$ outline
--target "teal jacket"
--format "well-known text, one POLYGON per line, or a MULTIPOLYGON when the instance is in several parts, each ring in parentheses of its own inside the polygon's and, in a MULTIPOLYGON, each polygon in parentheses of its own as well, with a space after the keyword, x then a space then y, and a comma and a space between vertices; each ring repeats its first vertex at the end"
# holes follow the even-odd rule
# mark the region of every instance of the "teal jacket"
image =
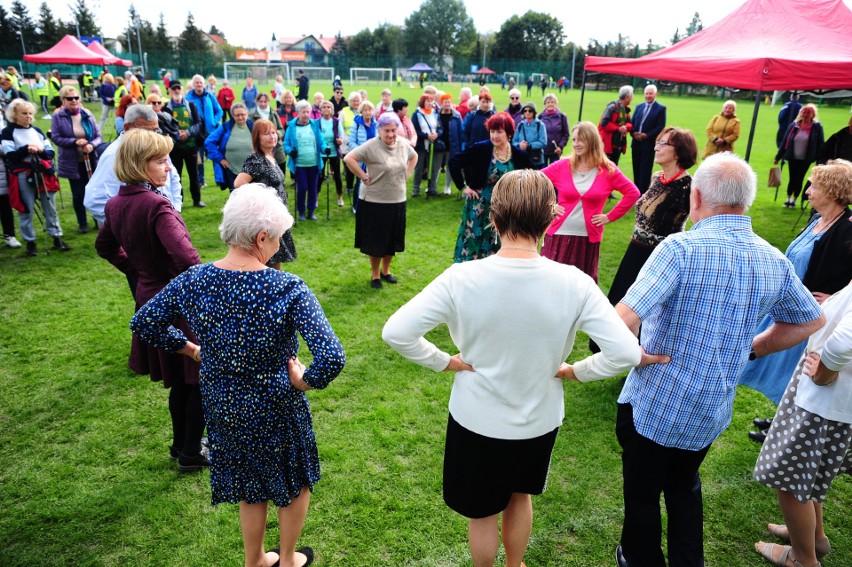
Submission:
MULTIPOLYGON (((287 165, 289 170, 295 173, 296 165, 291 153, 298 148, 296 136, 296 128, 298 128, 298 119, 289 122, 284 138, 283 144, 285 153, 289 156, 287 165)), ((324 166, 324 162, 323 157, 325 154, 326 145, 322 134, 320 125, 318 120, 309 120, 309 125, 313 132, 316 143, 317 165, 321 171, 324 166)))

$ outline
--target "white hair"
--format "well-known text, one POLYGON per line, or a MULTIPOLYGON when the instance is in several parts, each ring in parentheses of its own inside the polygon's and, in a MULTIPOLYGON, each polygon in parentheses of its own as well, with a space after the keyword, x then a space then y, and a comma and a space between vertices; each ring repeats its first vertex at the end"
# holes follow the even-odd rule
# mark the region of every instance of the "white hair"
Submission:
POLYGON ((757 187, 757 176, 749 164, 739 157, 729 152, 723 152, 706 157, 693 176, 692 187, 700 192, 702 200, 706 207, 713 210, 723 207, 741 208, 746 211, 755 199, 757 187))
POLYGON ((649 90, 654 93, 657 93, 658 90, 656 85, 652 84, 649 84, 645 87, 643 92, 648 92, 649 90))
POLYGON ((351 103, 356 96, 360 99, 362 94, 358 91, 354 91, 349 94, 348 98, 348 102, 351 103))
POLYGON ((11 101, 6 108, 5 115, 6 119, 11 123, 15 123, 16 114, 19 107, 28 107, 35 115, 36 107, 32 102, 19 98, 11 101))
POLYGON ((629 85, 624 85, 619 90, 619 99, 623 99, 629 96, 632 97, 634 93, 633 87, 629 85))
POLYGON ((552 93, 548 93, 543 99, 543 103, 546 103, 550 99, 552 99, 557 105, 558 103, 558 99, 556 95, 552 93))
POLYGON ((733 100, 728 100, 723 104, 723 108, 728 105, 732 105, 734 109, 735 112, 738 104, 733 100))
POLYGON ((308 109, 312 108, 312 107, 311 103, 306 100, 299 100, 295 105, 294 109, 296 112, 300 112, 304 109, 308 108, 308 109))
POLYGON ((248 250, 253 248, 258 234, 262 231, 267 231, 271 238, 278 238, 293 225, 293 217, 281 200, 274 189, 258 183, 249 183, 233 191, 222 210, 223 218, 219 227, 220 237, 225 244, 248 250))
POLYGON ((522 95, 519 89, 515 88, 512 89, 508 91, 510 92, 508 94, 510 98, 514 95, 516 95, 520 98, 522 95))
POLYGON ((191 84, 195 82, 197 80, 195 79, 201 80, 202 84, 203 83, 205 82, 205 78, 201 75, 199 74, 197 74, 193 76, 190 81, 191 84))

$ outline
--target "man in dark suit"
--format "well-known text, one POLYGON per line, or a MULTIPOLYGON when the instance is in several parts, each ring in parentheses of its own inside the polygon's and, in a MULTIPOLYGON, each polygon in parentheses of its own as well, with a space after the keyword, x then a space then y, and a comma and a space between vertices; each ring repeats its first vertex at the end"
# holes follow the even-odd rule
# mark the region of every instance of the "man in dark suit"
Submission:
POLYGON ((633 140, 631 145, 633 166, 634 182, 642 194, 646 192, 650 184, 650 180, 654 162, 655 148, 655 142, 657 137, 666 125, 666 107, 656 101, 657 89, 656 85, 647 85, 644 90, 644 96, 645 102, 638 105, 633 115, 633 129, 631 133, 633 140))

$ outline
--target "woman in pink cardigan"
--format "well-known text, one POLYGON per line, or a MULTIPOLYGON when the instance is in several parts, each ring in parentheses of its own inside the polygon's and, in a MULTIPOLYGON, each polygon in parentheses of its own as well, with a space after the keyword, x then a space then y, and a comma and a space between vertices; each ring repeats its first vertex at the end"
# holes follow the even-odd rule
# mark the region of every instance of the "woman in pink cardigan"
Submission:
POLYGON ((597 281, 599 255, 604 225, 619 219, 630 209, 640 196, 638 189, 604 154, 604 145, 596 126, 590 122, 579 122, 572 131, 573 152, 567 159, 559 160, 542 170, 555 186, 557 194, 556 218, 547 230, 541 255, 558 262, 575 266, 597 281), (604 205, 614 190, 623 196, 616 206, 607 214, 603 213, 604 205))

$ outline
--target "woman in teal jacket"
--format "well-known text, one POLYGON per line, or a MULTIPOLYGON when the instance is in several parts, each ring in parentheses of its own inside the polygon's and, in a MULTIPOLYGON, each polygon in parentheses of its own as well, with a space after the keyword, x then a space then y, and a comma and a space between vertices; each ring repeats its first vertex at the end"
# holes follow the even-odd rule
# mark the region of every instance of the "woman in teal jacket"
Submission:
POLYGON ((542 122, 537 118, 537 110, 534 103, 530 102, 524 104, 522 108, 522 114, 523 118, 518 122, 512 141, 512 145, 526 151, 529 155, 534 168, 540 169, 545 165, 544 153, 544 149, 547 145, 547 135, 546 128, 542 122))
POLYGON ((284 138, 284 151, 289 156, 288 167, 295 177, 297 189, 296 204, 299 215, 299 220, 317 220, 315 213, 318 192, 320 171, 323 169, 326 146, 318 121, 310 119, 311 105, 308 101, 302 100, 294 106, 299 118, 289 123, 284 138))

